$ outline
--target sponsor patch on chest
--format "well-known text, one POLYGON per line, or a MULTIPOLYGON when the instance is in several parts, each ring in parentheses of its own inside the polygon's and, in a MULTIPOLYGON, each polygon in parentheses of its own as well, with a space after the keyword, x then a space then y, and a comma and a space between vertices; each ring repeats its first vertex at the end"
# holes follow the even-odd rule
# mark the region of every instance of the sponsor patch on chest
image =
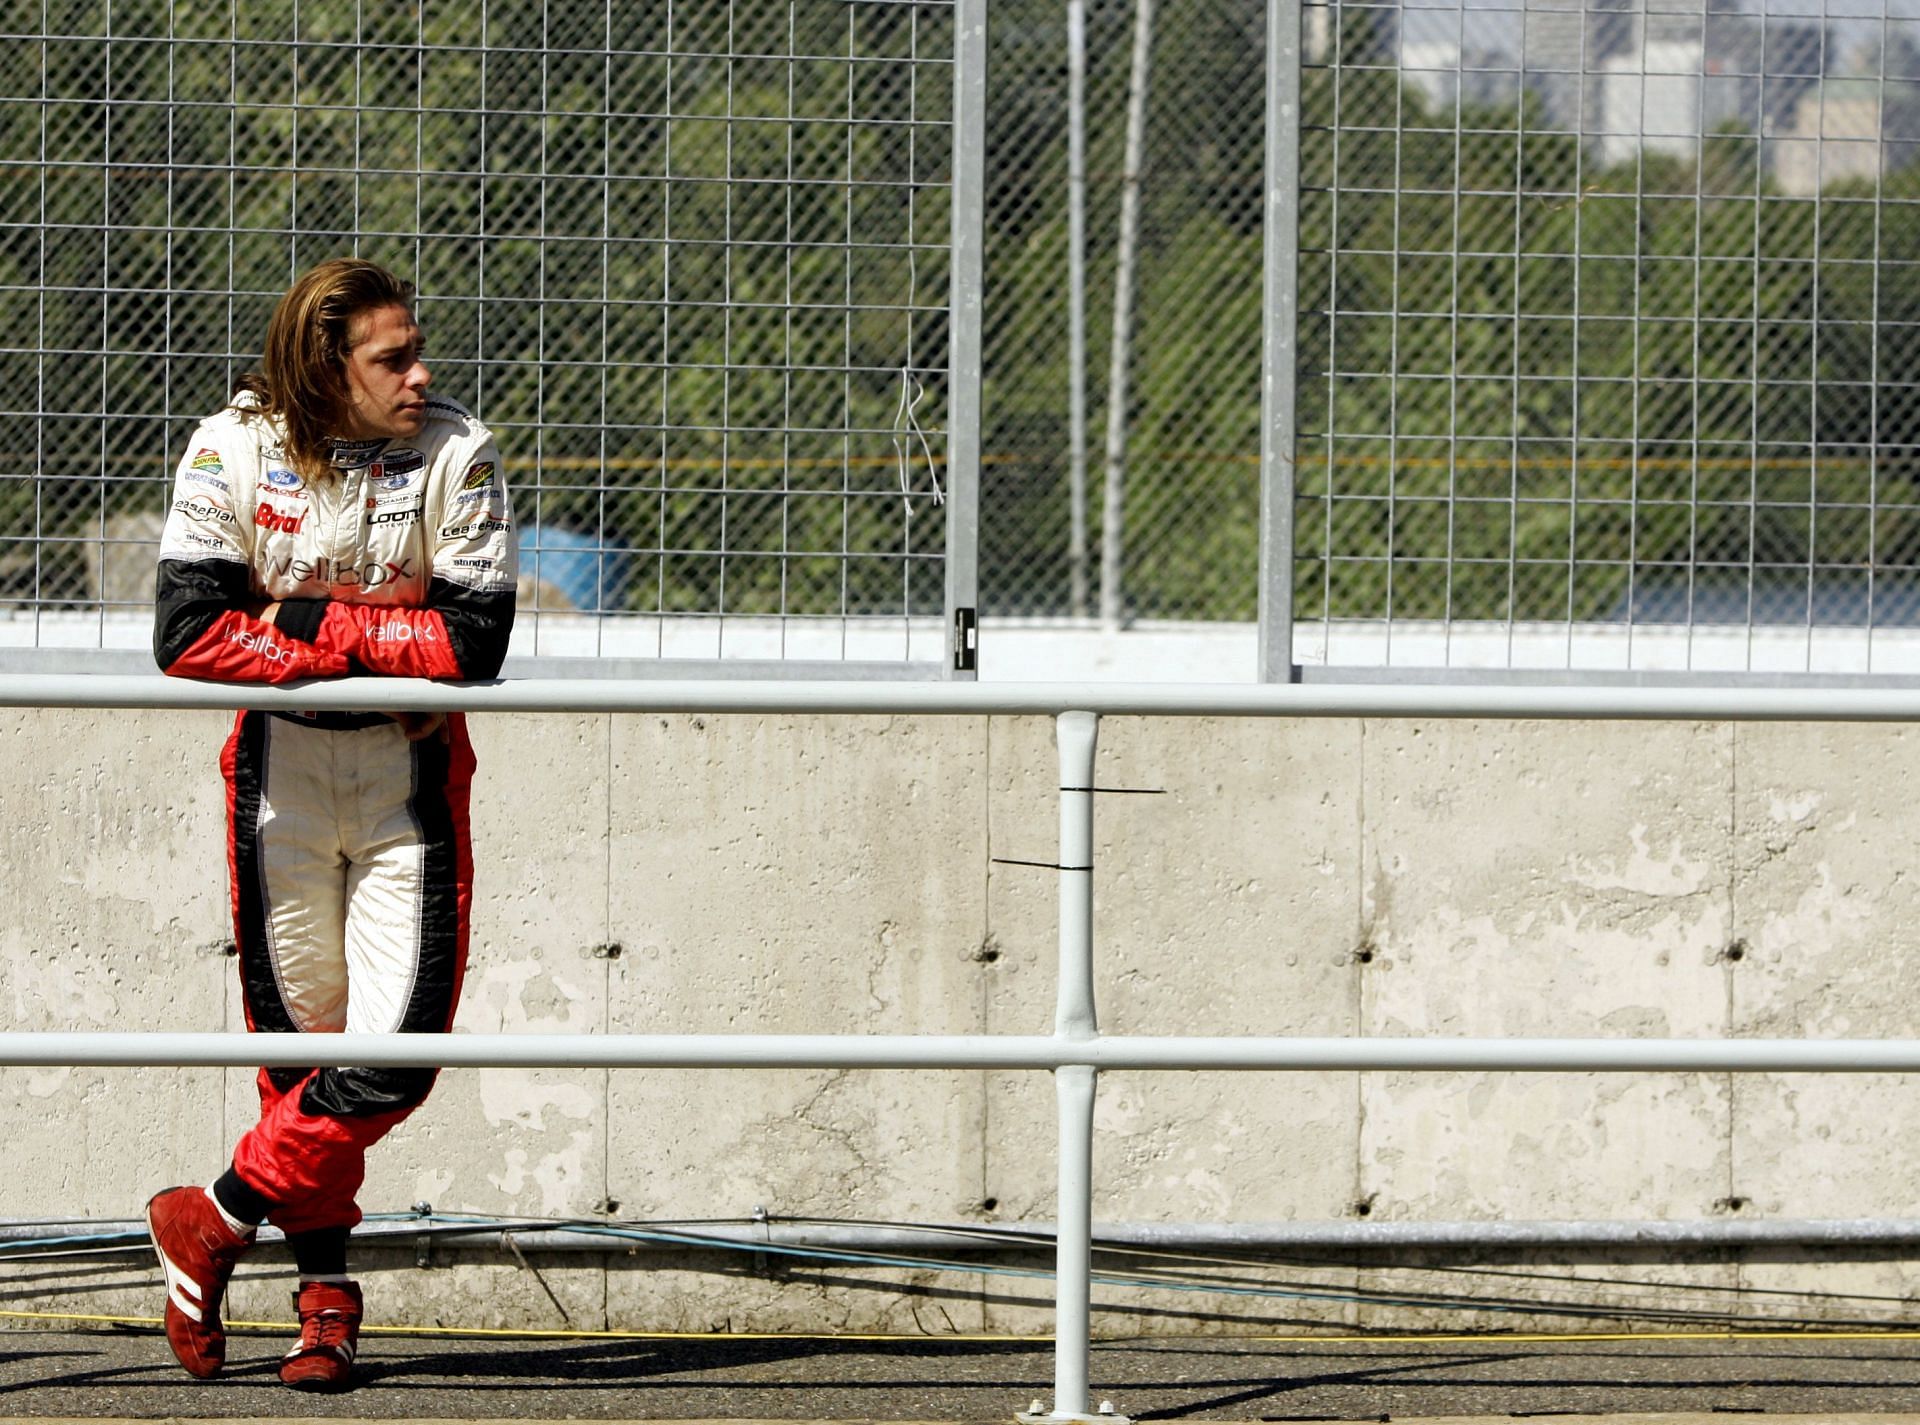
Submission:
POLYGON ((294 511, 283 510, 263 501, 255 506, 254 523, 261 528, 284 534, 298 534, 303 527, 308 511, 304 508, 294 511))
POLYGON ((329 455, 330 462, 336 469, 351 470, 367 466, 386 444, 389 438, 381 437, 372 439, 356 441, 336 441, 332 443, 329 455))
POLYGON ((369 479, 376 488, 387 491, 394 491, 406 488, 425 467, 425 455, 417 450, 403 448, 387 452, 370 467, 369 479))
POLYGON ((417 566, 412 556, 390 559, 367 558, 364 562, 350 563, 322 557, 310 559, 283 556, 268 561, 267 568, 271 575, 303 584, 318 584, 369 589, 415 578, 417 566))

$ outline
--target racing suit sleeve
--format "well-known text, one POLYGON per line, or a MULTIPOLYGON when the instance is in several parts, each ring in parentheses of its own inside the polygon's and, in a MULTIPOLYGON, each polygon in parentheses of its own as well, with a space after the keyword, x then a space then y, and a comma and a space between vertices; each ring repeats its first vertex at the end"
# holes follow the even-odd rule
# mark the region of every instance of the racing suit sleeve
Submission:
POLYGON ((517 558, 508 497, 497 453, 490 440, 440 488, 430 533, 431 571, 425 607, 415 608, 322 601, 297 601, 307 606, 295 609, 283 602, 280 624, 296 634, 308 631, 318 648, 348 655, 367 672, 395 676, 476 680, 496 677, 505 656, 515 612, 517 558))
POLYGON ((226 459, 202 432, 178 469, 160 547, 153 644, 157 664, 169 675, 237 682, 277 683, 343 674, 348 666, 346 658, 266 623, 253 614, 247 529, 233 514, 226 459))

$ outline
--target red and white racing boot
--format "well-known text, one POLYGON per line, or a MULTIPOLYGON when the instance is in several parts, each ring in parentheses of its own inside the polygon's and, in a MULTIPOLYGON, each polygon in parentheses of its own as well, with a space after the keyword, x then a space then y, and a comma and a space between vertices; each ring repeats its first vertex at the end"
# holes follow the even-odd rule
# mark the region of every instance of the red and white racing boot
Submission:
POLYGON ((222 1297, 238 1258, 252 1245, 252 1236, 241 1236, 231 1228, 201 1186, 183 1186, 165 1190, 148 1201, 146 1215, 150 1233, 166 1281, 165 1328, 168 1343, 182 1366, 197 1378, 217 1377, 225 1361, 226 1339, 220 1313, 222 1297))
POLYGON ((289 1387, 302 1391, 331 1392, 343 1390, 349 1386, 363 1311, 362 1290, 356 1283, 316 1282, 304 1282, 293 1299, 301 1331, 300 1341, 284 1356, 279 1369, 280 1379, 289 1387))

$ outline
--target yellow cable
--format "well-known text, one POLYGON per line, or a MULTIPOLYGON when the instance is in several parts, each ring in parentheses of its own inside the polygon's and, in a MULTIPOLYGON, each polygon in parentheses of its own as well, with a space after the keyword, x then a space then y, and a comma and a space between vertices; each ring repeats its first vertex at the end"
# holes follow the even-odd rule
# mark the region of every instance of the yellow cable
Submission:
MULTIPOLYGON (((360 1327, 362 1333, 553 1339, 778 1340, 860 1341, 893 1342, 924 1340, 985 1342, 1051 1342, 1052 1336, 958 1334, 935 1337, 913 1334, 624 1331, 599 1331, 580 1329, 476 1328, 404 1325, 368 1325, 360 1327)), ((31 1320, 53 1320, 158 1327, 164 1324, 161 1317, 0 1310, 0 1318, 31 1320)), ((296 1322, 225 1321, 226 1328, 280 1332, 298 1330, 296 1322)))
MULTIPOLYGON (((1313 1345, 1366 1343, 1380 1345, 1489 1343, 1535 1343, 1716 1340, 1721 1341, 1796 1339, 1813 1340, 1920 1340, 1920 1329, 1843 1331, 1791 1330, 1696 1331, 1597 1333, 1480 1333, 1461 1335, 1350 1335, 1224 1336, 1207 1338, 1228 1341, 1313 1345)), ((714 1332, 554 1330, 396 1325, 366 1325, 362 1333, 493 1338, 552 1339, 706 1340, 713 1341, 772 1340, 919 1343, 964 1342, 1045 1343, 1054 1340, 1052 1335, 754 1332, 714 1332)), ((159 1317, 0 1310, 0 1319, 55 1320, 158 1327, 163 1324, 159 1317)), ((228 1321, 227 1328, 279 1332, 297 1329, 292 1322, 228 1321)))
POLYGON ((1796 1330, 1752 1330, 1595 1333, 1485 1333, 1454 1335, 1247 1336, 1221 1337, 1217 1339, 1300 1344, 1351 1344, 1355 1343, 1398 1344, 1491 1342, 1510 1343, 1599 1342, 1716 1340, 1727 1341, 1793 1339, 1822 1340, 1920 1340, 1920 1330, 1902 1329, 1848 1331, 1796 1330))

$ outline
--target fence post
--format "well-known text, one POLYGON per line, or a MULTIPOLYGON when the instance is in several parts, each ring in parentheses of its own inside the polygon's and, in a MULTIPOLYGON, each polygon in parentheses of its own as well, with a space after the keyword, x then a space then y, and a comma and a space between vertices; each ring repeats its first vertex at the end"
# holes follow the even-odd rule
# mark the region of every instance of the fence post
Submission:
POLYGON ((1067 0, 1068 140, 1069 379, 1070 609, 1074 618, 1085 618, 1089 605, 1086 379, 1085 210, 1086 165, 1085 144, 1085 0, 1067 0))
POLYGON ((955 11, 953 145, 951 212, 950 336, 944 608, 947 642, 946 677, 972 681, 977 669, 978 544, 981 414, 987 68, 987 0, 958 0, 955 11))
POLYGON ((1118 631, 1125 617, 1124 574, 1124 494, 1130 401, 1130 388, 1142 172, 1145 162, 1145 136, 1155 0, 1137 0, 1116 252, 1104 484, 1100 605, 1103 627, 1118 631))
POLYGON ((1268 0, 1266 155, 1266 196, 1264 220, 1261 438, 1260 449, 1261 495, 1258 590, 1259 679, 1264 682, 1299 681, 1293 658, 1293 510, 1295 489, 1298 235, 1301 27, 1300 0, 1268 0))

